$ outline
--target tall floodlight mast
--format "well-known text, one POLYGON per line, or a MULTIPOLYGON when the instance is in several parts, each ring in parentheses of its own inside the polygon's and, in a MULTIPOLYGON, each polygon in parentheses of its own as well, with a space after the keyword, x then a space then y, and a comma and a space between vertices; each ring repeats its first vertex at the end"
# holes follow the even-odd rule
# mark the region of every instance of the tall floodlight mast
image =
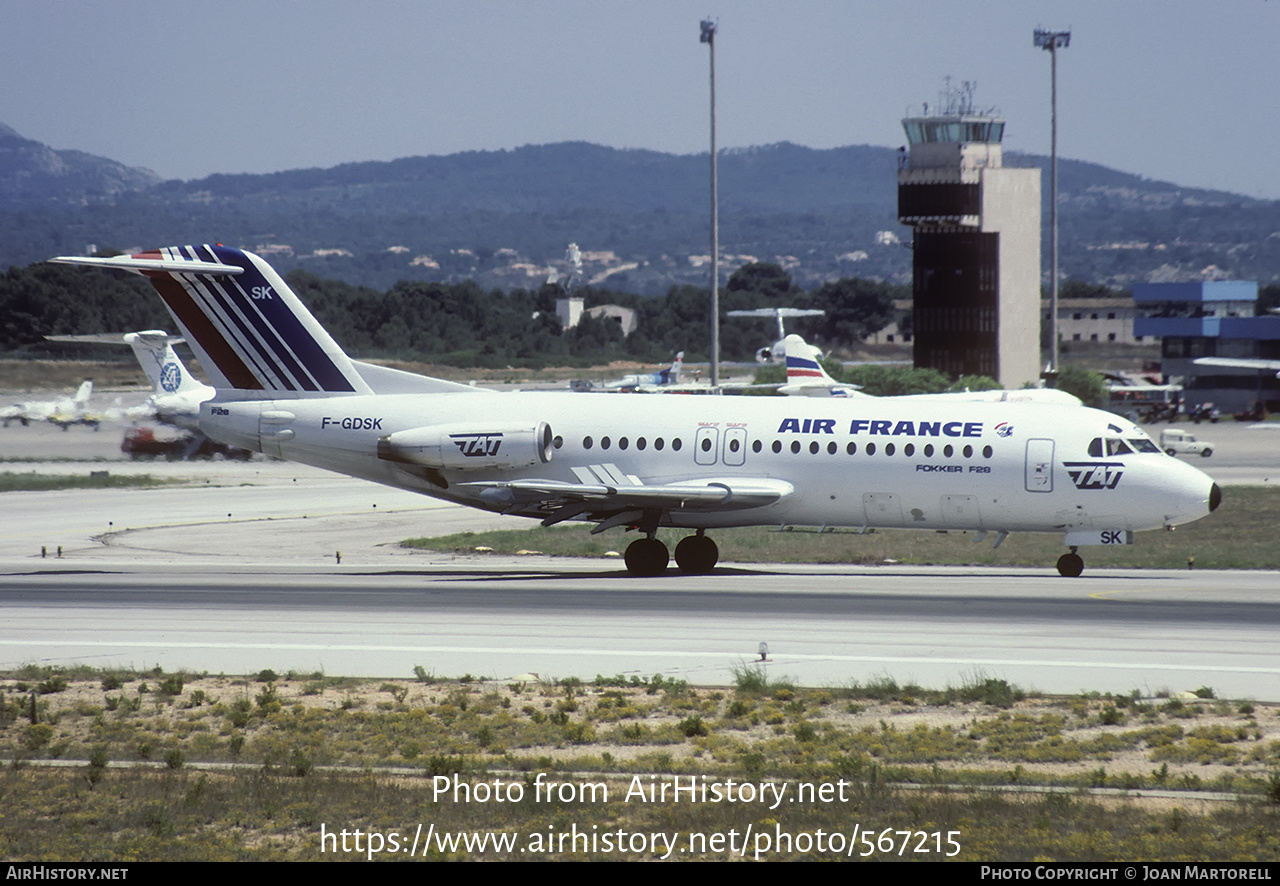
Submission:
POLYGON ((1068 48, 1070 39, 1070 31, 1048 31, 1037 28, 1034 32, 1034 45, 1049 52, 1051 57, 1051 282, 1050 314, 1051 353, 1046 382, 1049 386, 1056 386, 1059 364, 1058 304, 1059 294, 1058 248, 1057 134, 1056 103, 1056 53, 1058 48, 1068 48))
POLYGON ((717 23, 709 19, 701 21, 700 42, 710 46, 710 151, 711 173, 711 273, 710 281, 711 297, 711 346, 710 383, 713 387, 718 385, 720 352, 719 337, 718 254, 718 191, 715 102, 715 36, 717 29, 717 23))

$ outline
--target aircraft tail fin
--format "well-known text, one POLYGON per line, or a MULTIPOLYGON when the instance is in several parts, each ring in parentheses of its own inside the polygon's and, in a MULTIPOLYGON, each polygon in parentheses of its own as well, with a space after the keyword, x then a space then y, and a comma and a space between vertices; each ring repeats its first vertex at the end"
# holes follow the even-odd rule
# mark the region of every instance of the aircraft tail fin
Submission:
POLYGON ((77 410, 83 410, 87 405, 92 393, 93 381, 89 379, 81 383, 72 399, 73 404, 77 410))
POLYGON ((161 330, 148 330, 126 334, 123 338, 131 347, 140 365, 151 383, 154 394, 159 395, 179 393, 184 394, 205 387, 187 369, 172 347, 173 343, 182 340, 171 336, 161 330))
POLYGON ((798 335, 792 334, 784 338, 788 383, 792 385, 836 384, 835 380, 825 371, 820 362, 821 353, 798 335))
POLYGON ((60 257, 52 261, 129 270, 149 278, 218 389, 231 389, 254 396, 284 398, 372 393, 370 388, 348 357, 270 265, 252 253, 219 245, 169 247, 135 255, 104 258, 60 257))

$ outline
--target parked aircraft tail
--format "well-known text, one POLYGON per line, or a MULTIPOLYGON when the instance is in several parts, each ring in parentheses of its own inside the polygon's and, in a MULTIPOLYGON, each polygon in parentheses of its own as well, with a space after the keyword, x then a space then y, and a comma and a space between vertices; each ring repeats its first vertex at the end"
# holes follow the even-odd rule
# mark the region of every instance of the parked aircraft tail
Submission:
POLYGON ((132 256, 96 257, 63 256, 52 261, 129 270, 149 277, 218 390, 234 390, 241 396, 265 398, 292 398, 379 393, 437 392, 473 388, 351 360, 312 315, 273 268, 255 254, 222 245, 169 247, 132 256))

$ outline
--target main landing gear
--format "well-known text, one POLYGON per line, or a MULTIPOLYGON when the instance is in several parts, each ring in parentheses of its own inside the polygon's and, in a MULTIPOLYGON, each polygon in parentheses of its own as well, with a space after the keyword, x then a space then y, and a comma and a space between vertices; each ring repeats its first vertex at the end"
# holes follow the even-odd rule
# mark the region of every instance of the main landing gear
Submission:
POLYGON ((1082 574, 1084 566, 1083 560, 1077 553, 1077 546, 1072 546, 1070 552, 1061 556, 1057 562, 1057 568, 1061 576, 1066 577, 1077 577, 1082 574))
MULTIPOLYGON (((676 563, 681 572, 688 574, 709 574, 718 562, 718 546, 700 530, 694 535, 686 537, 677 544, 675 551, 676 563)), ((666 545, 654 537, 644 537, 636 540, 627 547, 624 558, 628 571, 635 576, 658 576, 667 569, 670 557, 666 545)))

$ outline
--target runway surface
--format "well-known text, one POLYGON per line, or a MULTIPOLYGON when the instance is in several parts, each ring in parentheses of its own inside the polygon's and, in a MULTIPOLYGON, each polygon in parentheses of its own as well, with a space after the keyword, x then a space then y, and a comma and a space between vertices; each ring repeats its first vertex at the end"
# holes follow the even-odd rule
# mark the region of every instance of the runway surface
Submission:
MULTIPOLYGON (((1042 569, 724 566, 708 577, 627 578, 619 562, 415 554, 394 544, 406 537, 522 524, 300 466, 257 460, 248 464, 11 463, 7 470, 147 472, 195 479, 203 484, 176 488, 4 494, 0 530, 0 668, 29 663, 115 665, 232 673, 324 671, 332 675, 410 676, 416 664, 440 676, 472 675, 493 679, 662 673, 698 684, 725 684, 768 643, 770 675, 808 685, 834 685, 886 677, 936 688, 991 676, 1044 692, 1214 689, 1219 696, 1280 700, 1280 574, 1268 572, 1089 570, 1079 580, 1060 579, 1049 563, 1042 569)), ((1213 458, 1194 461, 1222 481, 1269 483, 1280 434, 1229 427, 1240 448, 1221 443, 1213 458)), ((54 440, 93 433, 75 428, 54 440)))

